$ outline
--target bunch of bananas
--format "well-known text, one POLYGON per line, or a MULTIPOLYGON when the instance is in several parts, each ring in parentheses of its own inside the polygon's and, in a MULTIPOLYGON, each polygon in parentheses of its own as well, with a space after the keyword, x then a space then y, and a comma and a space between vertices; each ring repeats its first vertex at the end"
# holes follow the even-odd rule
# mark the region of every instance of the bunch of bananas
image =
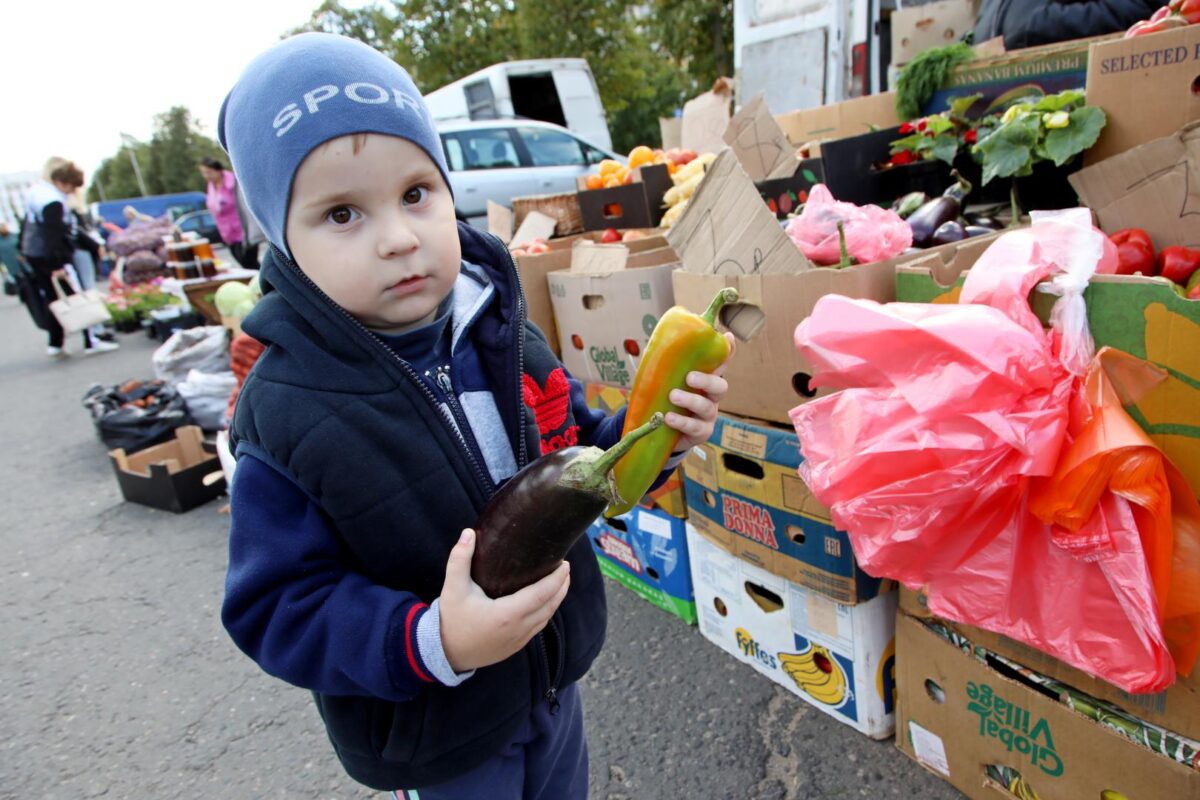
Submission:
POLYGON ((847 683, 844 671, 827 648, 811 643, 809 648, 799 654, 779 653, 779 659, 785 673, 794 680, 803 691, 819 702, 834 707, 839 706, 847 696, 847 683))
POLYGON ((688 201, 703 180, 708 166, 715 160, 716 156, 712 153, 705 153, 697 157, 671 175, 673 187, 664 194, 663 201, 667 210, 660 223, 661 228, 670 228, 683 213, 688 201))

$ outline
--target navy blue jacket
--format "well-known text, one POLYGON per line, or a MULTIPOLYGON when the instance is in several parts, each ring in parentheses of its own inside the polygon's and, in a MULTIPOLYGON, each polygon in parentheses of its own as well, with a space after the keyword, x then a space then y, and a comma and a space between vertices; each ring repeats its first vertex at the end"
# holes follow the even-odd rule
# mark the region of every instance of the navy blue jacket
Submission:
MULTIPOLYGON (((244 324, 246 332, 268 345, 240 393, 231 431, 240 466, 234 482, 229 574, 222 618, 234 641, 269 672, 313 691, 337 754, 351 777, 378 790, 432 785, 471 770, 507 744, 534 704, 583 676, 601 648, 607 624, 603 585, 586 536, 570 550, 571 589, 549 625, 520 652, 452 687, 434 680, 415 638, 422 617, 441 591, 446 560, 463 527, 471 527, 499 482, 459 409, 453 425, 430 387, 380 340, 317 289, 295 264, 273 249, 259 274, 266 294, 244 324), (296 495, 297 486, 310 502, 297 504, 276 499, 296 495), (243 461, 254 480, 241 481, 243 461)), ((527 317, 515 265, 499 240, 460 224, 463 260, 482 267, 495 294, 462 335, 493 396, 517 469, 546 451, 577 442, 605 447, 616 441, 623 421, 586 408, 579 384, 569 377, 527 317)), ((456 348, 452 371, 458 369, 460 348, 456 348)))

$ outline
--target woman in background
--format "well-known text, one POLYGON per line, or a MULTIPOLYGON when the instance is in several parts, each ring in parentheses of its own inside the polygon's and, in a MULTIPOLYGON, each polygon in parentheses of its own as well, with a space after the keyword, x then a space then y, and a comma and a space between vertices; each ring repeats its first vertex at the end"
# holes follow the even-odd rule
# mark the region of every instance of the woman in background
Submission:
POLYGON ((204 158, 200 163, 199 168, 207 182, 206 206, 212 215, 222 239, 240 265, 248 269, 258 269, 257 248, 250 246, 247 242, 239 214, 237 196, 237 183, 234 174, 215 158, 204 158))

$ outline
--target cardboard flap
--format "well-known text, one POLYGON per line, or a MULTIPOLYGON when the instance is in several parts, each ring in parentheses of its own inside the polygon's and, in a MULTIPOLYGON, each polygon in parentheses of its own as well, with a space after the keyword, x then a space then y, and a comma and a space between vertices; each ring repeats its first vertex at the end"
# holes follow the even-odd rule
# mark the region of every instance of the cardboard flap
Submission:
POLYGON ((514 225, 514 212, 507 207, 488 199, 487 204, 487 213, 488 231, 498 237, 503 243, 507 244, 512 240, 514 225))
POLYGON ((1076 172, 1068 178, 1084 203, 1095 211, 1101 228, 1107 232, 1133 227, 1143 228, 1150 235, 1157 250, 1172 245, 1200 246, 1200 122, 1188 124, 1174 135, 1155 140, 1076 172))
POLYGON ((520 247, 531 242, 536 238, 547 239, 552 238, 557 222, 554 218, 537 211, 530 211, 525 217, 509 243, 511 247, 520 247))
POLYGON ((987 235, 957 242, 954 247, 938 247, 930 252, 905 261, 897 265, 897 270, 912 271, 928 274, 937 285, 943 288, 949 288, 955 285, 965 272, 971 268, 986 249, 992 245, 1003 232, 998 232, 997 235, 987 235))
POLYGON ((624 269, 629 259, 629 248, 619 244, 598 244, 585 239, 576 242, 571 250, 570 272, 606 274, 624 269))
POLYGON ((800 146, 817 141, 842 138, 866 133, 875 128, 886 128, 901 124, 895 112, 895 92, 886 92, 819 107, 788 112, 775 117, 777 122, 793 145, 800 146))
POLYGON ((771 114, 764 99, 764 94, 761 90, 735 114, 728 125, 723 138, 737 156, 738 160, 752 180, 759 181, 775 177, 787 177, 793 174, 796 168, 795 148, 791 145, 782 129, 771 114))
POLYGON ((779 223, 763 203, 758 190, 742 168, 733 152, 726 148, 714 161, 681 217, 668 231, 667 239, 680 256, 684 270, 704 274, 740 275, 745 274, 798 273, 814 268, 783 231, 779 223))
POLYGON ((724 146, 723 135, 729 123, 729 110, 732 99, 732 81, 728 78, 718 78, 712 89, 688 101, 683 108, 681 127, 681 144, 683 148, 693 150, 697 153, 717 152, 724 146))

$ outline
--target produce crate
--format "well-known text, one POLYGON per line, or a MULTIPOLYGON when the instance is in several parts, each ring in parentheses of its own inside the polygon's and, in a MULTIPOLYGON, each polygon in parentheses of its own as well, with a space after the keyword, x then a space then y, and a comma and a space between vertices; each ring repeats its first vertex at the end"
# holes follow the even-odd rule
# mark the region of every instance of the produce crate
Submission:
POLYGON ((529 212, 535 211, 546 215, 556 220, 555 235, 560 237, 582 232, 584 225, 577 196, 574 192, 567 193, 527 196, 513 198, 514 225, 518 229, 529 212))
POLYGON ((221 280, 212 280, 185 284, 183 288, 188 300, 192 307, 204 320, 207 325, 222 325, 221 315, 214 303, 210 298, 220 286, 229 280, 236 280, 243 283, 249 283, 250 277, 245 278, 233 278, 221 280))

